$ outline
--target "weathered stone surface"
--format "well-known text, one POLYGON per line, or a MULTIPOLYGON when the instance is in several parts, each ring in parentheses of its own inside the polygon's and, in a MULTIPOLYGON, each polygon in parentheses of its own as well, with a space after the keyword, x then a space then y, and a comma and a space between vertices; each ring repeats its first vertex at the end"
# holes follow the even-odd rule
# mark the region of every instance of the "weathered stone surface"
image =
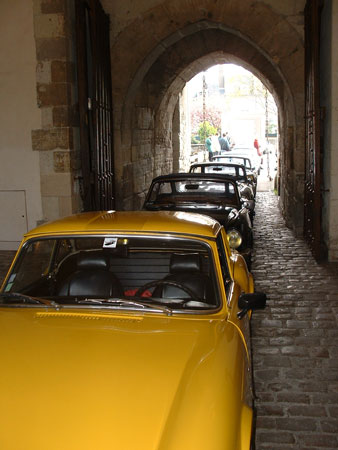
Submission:
MULTIPOLYGON (((71 175, 68 173, 60 173, 56 174, 45 175, 41 176, 41 192, 43 197, 71 197, 73 193, 73 184, 71 175)), ((59 218, 59 216, 55 218, 59 218)))
POLYGON ((49 61, 40 61, 37 65, 36 71, 36 75, 37 83, 42 84, 47 84, 51 82, 51 62, 49 61))
POLYGON ((75 70, 74 65, 72 62, 68 61, 52 61, 51 64, 51 81, 54 82, 58 82, 62 83, 69 82, 73 82, 74 80, 74 74, 75 70))
MULTIPOLYGON (((123 167, 123 178, 122 185, 118 187, 117 196, 119 192, 121 196, 124 199, 130 199, 131 196, 132 198, 133 192, 133 166, 130 164, 123 167)), ((130 200, 126 201, 129 205, 130 201, 130 200)), ((131 208, 126 208, 129 209, 131 208)))
POLYGON ((37 39, 50 38, 57 38, 65 36, 65 19, 63 14, 41 14, 34 17, 34 23, 35 35, 37 39))
POLYGON ((74 212, 73 211, 72 197, 68 196, 66 197, 59 197, 58 201, 59 207, 59 213, 60 217, 65 217, 70 215, 74 212))
POLYGON ((36 47, 37 59, 38 61, 49 60, 56 60, 63 59, 67 58, 69 52, 68 45, 68 40, 63 37, 59 37, 55 38, 36 38, 36 47))
POLYGON ((66 9, 66 0, 42 0, 41 3, 41 12, 45 14, 47 14, 64 13, 66 9))
POLYGON ((66 151, 55 151, 53 155, 54 159, 54 169, 56 173, 59 173, 70 172, 71 168, 71 153, 66 151))
POLYGON ((50 83, 48 84, 37 84, 37 89, 38 103, 39 107, 54 106, 65 105, 69 105, 71 102, 71 85, 68 83, 50 83))
POLYGON ((52 128, 50 129, 46 129, 32 130, 32 146, 33 150, 44 151, 42 150, 65 149, 73 149, 73 143, 72 128, 52 128))
POLYGON ((79 126, 79 120, 78 109, 77 105, 64 105, 60 106, 53 106, 52 111, 53 127, 67 127, 72 126, 76 127, 79 126))
POLYGON ((45 218, 48 218, 48 220, 56 220, 60 218, 59 211, 59 198, 56 196, 46 196, 42 195, 42 205, 45 218))
POLYGON ((136 110, 136 121, 135 128, 145 130, 153 129, 154 125, 154 114, 152 109, 150 108, 144 108, 138 107, 136 110))

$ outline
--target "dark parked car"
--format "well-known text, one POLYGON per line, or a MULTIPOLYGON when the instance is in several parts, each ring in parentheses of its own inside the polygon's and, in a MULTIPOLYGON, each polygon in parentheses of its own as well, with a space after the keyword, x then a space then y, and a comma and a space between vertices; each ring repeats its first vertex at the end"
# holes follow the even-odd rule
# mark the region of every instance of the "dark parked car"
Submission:
POLYGON ((190 166, 190 173, 208 173, 221 174, 233 179, 237 182, 239 189, 239 193, 242 200, 247 202, 247 206, 250 211, 250 217, 252 221, 256 212, 254 212, 255 206, 255 199, 256 185, 252 180, 248 178, 245 166, 240 164, 228 163, 208 162, 203 163, 195 163, 190 166))
MULTIPOLYGON (((215 156, 212 158, 212 162, 229 163, 240 164, 245 166, 247 173, 247 177, 252 180, 256 187, 257 181, 258 173, 255 169, 250 158, 246 156, 242 155, 231 155, 230 152, 228 154, 224 154, 215 156)), ((256 194, 256 191, 253 193, 256 194)))
POLYGON ((248 208, 245 202, 241 200, 237 184, 232 178, 217 174, 182 173, 160 176, 155 178, 152 182, 144 204, 144 209, 153 211, 162 210, 191 212, 205 214, 217 220, 224 226, 227 233, 230 247, 239 251, 244 257, 249 268, 250 267, 253 239, 252 226, 248 208))

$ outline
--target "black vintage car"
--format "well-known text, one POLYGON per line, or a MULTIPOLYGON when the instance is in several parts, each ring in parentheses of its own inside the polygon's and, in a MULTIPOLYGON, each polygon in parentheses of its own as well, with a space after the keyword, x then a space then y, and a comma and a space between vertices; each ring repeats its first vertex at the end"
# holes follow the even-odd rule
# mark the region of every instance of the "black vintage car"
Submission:
POLYGON ((256 188, 257 184, 258 172, 253 165, 251 159, 244 155, 236 154, 232 155, 230 151, 227 154, 223 154, 214 156, 213 155, 212 162, 229 163, 239 164, 244 165, 246 169, 247 177, 254 183, 255 187, 254 191, 254 195, 256 195, 256 188))
POLYGON ((216 161, 214 162, 195 163, 190 166, 190 173, 202 173, 219 174, 224 175, 229 178, 233 179, 237 182, 241 199, 246 202, 246 206, 250 211, 250 217, 252 222, 255 214, 255 199, 256 185, 247 175, 246 168, 244 165, 231 163, 221 163, 216 161))
POLYGON ((208 215, 219 221, 224 226, 228 236, 230 246, 234 249, 237 249, 244 257, 249 268, 250 268, 253 239, 252 227, 249 210, 241 199, 239 193, 236 181, 229 177, 217 174, 182 173, 160 176, 154 179, 147 194, 143 208, 150 211, 165 210, 181 211, 199 213, 208 215))

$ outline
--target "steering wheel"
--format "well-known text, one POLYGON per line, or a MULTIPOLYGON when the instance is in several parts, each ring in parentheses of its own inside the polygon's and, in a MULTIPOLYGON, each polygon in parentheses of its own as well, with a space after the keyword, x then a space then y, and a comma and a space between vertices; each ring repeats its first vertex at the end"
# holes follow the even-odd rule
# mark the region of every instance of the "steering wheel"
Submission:
POLYGON ((136 291, 135 296, 137 297, 141 296, 144 291, 150 288, 156 287, 159 286, 164 286, 166 285, 175 287, 182 290, 187 293, 190 297, 191 298, 183 300, 183 304, 188 302, 192 300, 199 302, 203 302, 203 300, 198 297, 191 289, 180 283, 176 281, 166 280, 154 280, 142 286, 136 291))

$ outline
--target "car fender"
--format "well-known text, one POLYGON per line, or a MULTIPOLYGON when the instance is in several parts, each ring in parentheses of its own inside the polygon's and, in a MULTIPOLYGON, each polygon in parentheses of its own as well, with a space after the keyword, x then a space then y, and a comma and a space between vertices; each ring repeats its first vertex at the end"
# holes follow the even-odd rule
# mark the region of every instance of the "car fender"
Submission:
POLYGON ((242 292, 249 293, 254 293, 254 283, 252 274, 248 270, 247 265, 243 256, 239 254, 236 250, 232 250, 230 258, 232 272, 234 280, 241 288, 242 292))
POLYGON ((250 448, 250 445, 252 433, 253 412, 252 408, 245 404, 243 404, 241 415, 241 431, 240 446, 241 450, 245 450, 250 448))

